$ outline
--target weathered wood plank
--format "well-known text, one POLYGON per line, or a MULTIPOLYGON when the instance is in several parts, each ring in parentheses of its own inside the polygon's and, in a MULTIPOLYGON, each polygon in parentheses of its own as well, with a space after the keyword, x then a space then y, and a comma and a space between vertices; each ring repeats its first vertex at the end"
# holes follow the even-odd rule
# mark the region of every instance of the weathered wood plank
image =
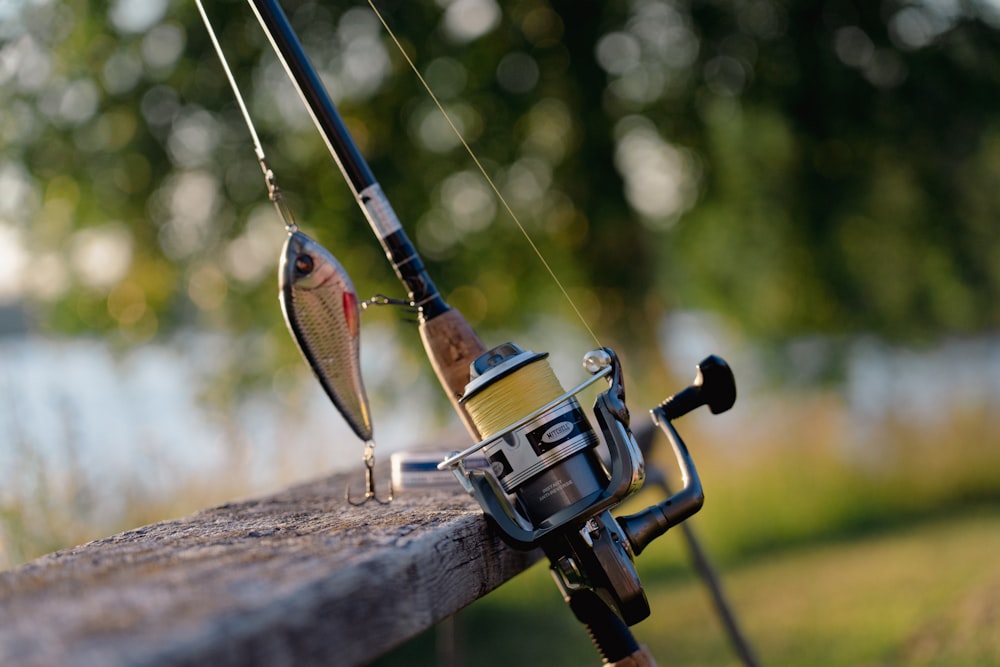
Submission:
POLYGON ((180 519, 151 525, 46 556, 0 575, 0 665, 253 665, 364 664, 479 598, 534 562, 539 554, 514 551, 500 541, 474 501, 459 490, 402 494, 387 507, 371 503, 355 508, 343 502, 345 476, 335 476, 265 497, 223 505, 180 519))

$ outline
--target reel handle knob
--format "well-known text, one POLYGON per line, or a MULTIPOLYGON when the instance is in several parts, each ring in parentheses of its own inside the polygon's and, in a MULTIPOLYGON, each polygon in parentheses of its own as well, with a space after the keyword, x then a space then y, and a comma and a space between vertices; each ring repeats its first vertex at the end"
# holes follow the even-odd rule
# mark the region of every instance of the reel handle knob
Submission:
POLYGON ((718 414, 726 411, 732 407, 736 398, 736 386, 734 376, 729 366, 721 357, 710 355, 698 363, 696 376, 692 385, 665 400, 659 407, 669 420, 676 419, 703 405, 708 405, 713 414, 718 414))

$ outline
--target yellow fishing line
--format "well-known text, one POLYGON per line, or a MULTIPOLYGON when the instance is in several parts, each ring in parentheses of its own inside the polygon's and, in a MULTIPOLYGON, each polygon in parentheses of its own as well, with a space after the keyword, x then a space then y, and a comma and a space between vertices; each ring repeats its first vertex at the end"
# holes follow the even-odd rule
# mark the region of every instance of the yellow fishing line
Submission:
POLYGON ((540 359, 524 366, 492 383, 468 399, 464 405, 482 437, 487 438, 499 432, 506 427, 561 396, 565 392, 547 360, 540 359))
POLYGON ((583 315, 521 222, 499 190, 449 115, 440 101, 421 74, 384 18, 375 5, 373 0, 368 0, 368 3, 394 43, 453 131, 505 209, 517 226, 570 306, 599 348, 603 346, 583 315))

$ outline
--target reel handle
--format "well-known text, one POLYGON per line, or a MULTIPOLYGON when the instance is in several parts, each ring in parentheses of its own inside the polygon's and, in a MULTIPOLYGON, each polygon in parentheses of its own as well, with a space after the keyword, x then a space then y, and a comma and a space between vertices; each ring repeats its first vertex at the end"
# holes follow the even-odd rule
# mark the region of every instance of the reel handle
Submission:
POLYGON ((711 354, 697 365, 696 377, 690 386, 665 400, 657 409, 662 411, 664 417, 668 420, 674 420, 703 405, 708 405, 713 414, 719 414, 731 408, 736 401, 736 386, 733 372, 723 358, 711 354))
POLYGON ((671 528, 699 511, 704 501, 704 495, 698 474, 686 445, 672 424, 672 420, 678 418, 703 405, 708 405, 713 414, 725 412, 735 404, 736 388, 734 376, 729 366, 721 357, 712 354, 698 363, 696 376, 692 385, 668 398, 651 412, 654 421, 667 436, 682 474, 684 488, 666 500, 635 514, 616 518, 627 538, 635 556, 639 555, 648 544, 671 528))
POLYGON ((618 523, 627 538, 633 554, 637 556, 655 539, 700 510, 704 501, 704 494, 698 474, 686 445, 667 417, 661 405, 652 411, 653 419, 667 436, 682 474, 684 488, 659 504, 651 506, 635 514, 617 518, 618 523))

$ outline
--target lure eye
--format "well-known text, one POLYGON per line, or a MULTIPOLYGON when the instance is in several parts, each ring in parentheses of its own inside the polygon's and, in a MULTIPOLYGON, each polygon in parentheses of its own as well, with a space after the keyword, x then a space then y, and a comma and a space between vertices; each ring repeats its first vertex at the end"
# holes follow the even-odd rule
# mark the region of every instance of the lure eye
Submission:
POLYGON ((310 274, 314 267, 314 260, 308 255, 298 255, 295 260, 294 265, 296 273, 300 276, 306 276, 310 274))

